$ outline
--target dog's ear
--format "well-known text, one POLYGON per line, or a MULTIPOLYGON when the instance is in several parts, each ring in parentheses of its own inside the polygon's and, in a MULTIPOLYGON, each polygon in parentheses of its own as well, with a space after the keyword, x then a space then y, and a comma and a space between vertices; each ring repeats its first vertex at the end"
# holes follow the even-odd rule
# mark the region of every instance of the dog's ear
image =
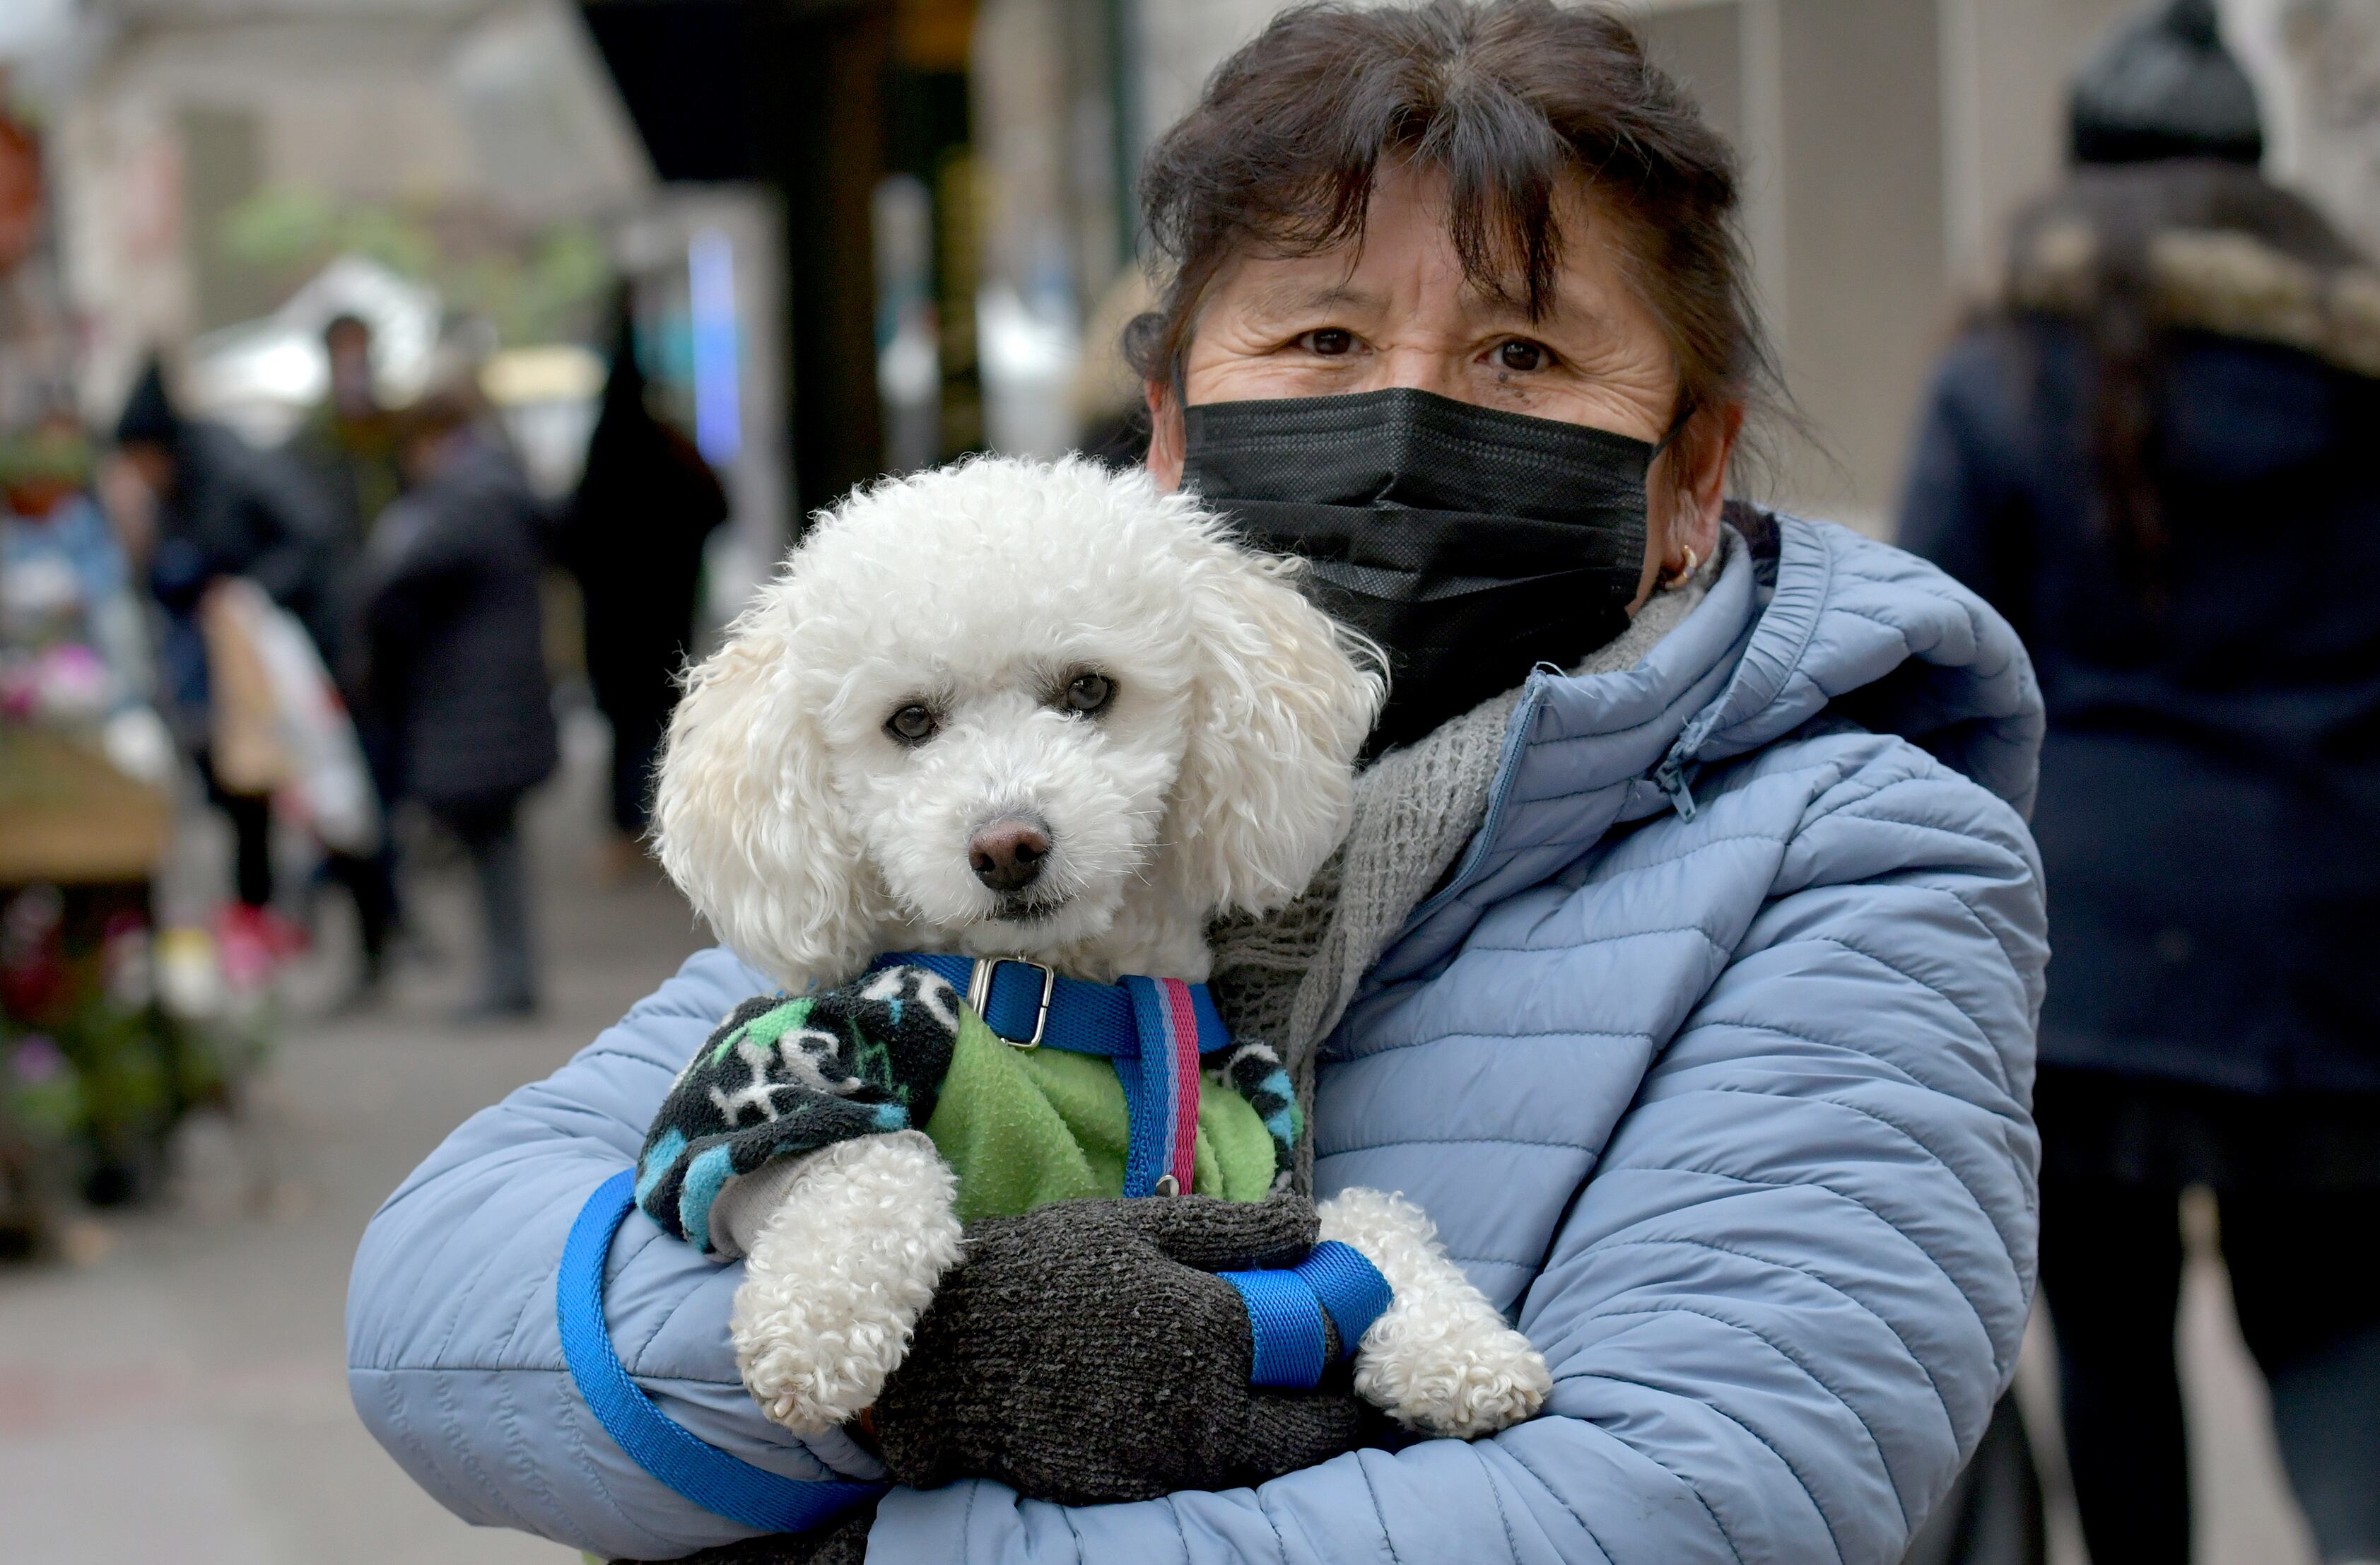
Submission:
POLYGON ((832 785, 824 735, 800 687, 794 612, 783 579, 729 628, 723 646, 687 674, 659 773, 653 818, 658 856, 671 878, 727 945, 783 985, 797 989, 813 980, 837 981, 868 954, 875 923, 858 838, 832 785))
POLYGON ((1213 526, 1193 536, 1186 570, 1199 643, 1186 749, 1167 826, 1184 892, 1218 911, 1269 912, 1303 891, 1346 829, 1354 758, 1377 717, 1386 690, 1378 649, 1320 612, 1295 588, 1299 561, 1249 553, 1213 526))

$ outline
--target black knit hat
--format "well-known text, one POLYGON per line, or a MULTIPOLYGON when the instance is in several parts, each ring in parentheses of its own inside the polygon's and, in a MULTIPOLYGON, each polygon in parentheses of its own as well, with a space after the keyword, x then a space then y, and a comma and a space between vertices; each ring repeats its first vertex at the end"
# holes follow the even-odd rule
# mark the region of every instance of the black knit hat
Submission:
POLYGON ((183 422, 174 407, 166 387, 162 364, 153 357, 143 370, 128 398, 115 431, 117 444, 150 443, 170 446, 178 443, 183 422))
POLYGON ((2254 91, 2247 76, 2223 45, 2214 0, 2169 0, 2120 25, 2084 67, 2072 86, 2070 103, 2070 155, 2077 164, 2123 164, 2178 158, 2215 158, 2255 165, 2262 160, 2264 140, 2254 91))

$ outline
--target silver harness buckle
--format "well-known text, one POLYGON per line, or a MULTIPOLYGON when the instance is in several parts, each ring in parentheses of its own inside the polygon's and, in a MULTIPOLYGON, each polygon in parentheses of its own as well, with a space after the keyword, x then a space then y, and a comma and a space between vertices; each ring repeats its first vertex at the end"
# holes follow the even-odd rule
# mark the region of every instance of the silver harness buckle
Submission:
POLYGON ((976 959, 965 1000, 998 1038, 1011 1047, 1024 1051, 1040 1047, 1045 1035, 1054 990, 1055 969, 1042 964, 1017 958, 976 959), (1031 1037, 1021 1041, 1007 1037, 990 1026, 988 1008, 996 968, 1004 964, 1035 968, 1041 976, 1040 992, 1031 1037))

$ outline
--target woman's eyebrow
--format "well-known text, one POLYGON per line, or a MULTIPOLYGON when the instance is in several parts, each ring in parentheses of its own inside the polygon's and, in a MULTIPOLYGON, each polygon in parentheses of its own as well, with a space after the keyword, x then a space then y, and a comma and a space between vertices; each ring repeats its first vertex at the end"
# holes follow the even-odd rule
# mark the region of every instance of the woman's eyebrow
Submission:
POLYGON ((1266 316, 1294 316, 1339 307, 1362 310, 1378 310, 1382 302, 1379 296, 1358 288, 1344 281, 1323 284, 1283 279, 1260 285, 1250 302, 1254 311, 1266 316))
POLYGON ((1592 334, 1603 337, 1612 331, 1609 310, 1581 296, 1582 290, 1560 287, 1559 278, 1545 312, 1532 320, 1521 293, 1466 283, 1463 293, 1465 313, 1480 328, 1505 328, 1524 334, 1545 334, 1559 328, 1564 334, 1592 334))

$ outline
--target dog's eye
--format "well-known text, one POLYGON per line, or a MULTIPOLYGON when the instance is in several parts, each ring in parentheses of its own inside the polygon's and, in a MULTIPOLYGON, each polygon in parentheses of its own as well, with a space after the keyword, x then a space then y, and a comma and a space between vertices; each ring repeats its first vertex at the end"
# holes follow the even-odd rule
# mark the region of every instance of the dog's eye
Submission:
POLYGON ((921 744, 931 737, 940 727, 935 714, 923 704, 913 703, 897 710, 887 721, 884 726, 887 733, 897 741, 908 745, 921 744))
POLYGON ((1063 705, 1072 712, 1092 716, 1104 710, 1112 701, 1113 683, 1105 676, 1096 673, 1084 673, 1074 678, 1064 691, 1063 705))

